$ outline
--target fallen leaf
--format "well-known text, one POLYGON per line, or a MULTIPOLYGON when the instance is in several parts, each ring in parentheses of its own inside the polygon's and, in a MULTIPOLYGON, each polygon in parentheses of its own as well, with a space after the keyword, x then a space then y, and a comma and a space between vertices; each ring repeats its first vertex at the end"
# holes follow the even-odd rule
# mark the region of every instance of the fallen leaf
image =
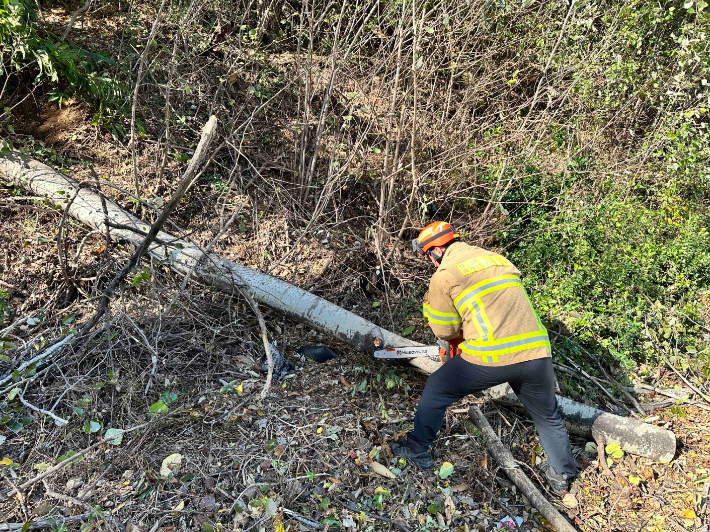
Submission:
POLYGON ((347 381, 345 377, 341 375, 340 378, 340 382, 345 386, 348 388, 352 387, 352 385, 347 381))
POLYGON ((379 486, 375 488, 374 494, 381 494, 387 497, 391 497, 391 495, 389 491, 379 486))
POLYGON ((177 512, 178 512, 184 509, 185 505, 185 504, 184 500, 182 500, 171 510, 177 512))
POLYGON ((12 465, 13 463, 13 462, 10 458, 6 457, 4 457, 4 458, 0 460, 0 464, 1 466, 12 465))
POLYGON ((166 457, 163 461, 159 472, 161 476, 165 477, 169 477, 172 473, 173 469, 177 468, 181 465, 182 459, 182 455, 178 453, 174 453, 166 457))
POLYGON ((445 492, 445 513, 447 522, 450 523, 454 515, 456 508, 450 495, 445 492))
POLYGON ((283 446, 279 445, 277 449, 274 452, 275 457, 279 457, 284 453, 284 449, 283 446))
POLYGON ((454 469, 454 465, 449 462, 444 462, 441 467, 439 471, 439 476, 441 479, 445 479, 449 477, 453 473, 454 469))
POLYGON ((631 475, 628 478, 629 482, 637 486, 638 486, 641 480, 641 478, 637 476, 631 475))
POLYGON ((321 434, 323 432, 324 428, 322 426, 317 429, 317 434, 321 434))
POLYGON ((570 509, 577 508, 578 506, 578 501, 576 497, 570 493, 567 493, 562 499, 562 501, 563 505, 570 509))
POLYGON ((621 458, 624 456, 624 452, 621 448, 619 444, 615 442, 613 442, 606 445, 605 450, 607 454, 614 458, 621 458))
POLYGON ((373 472, 381 476, 388 478, 396 478, 396 476, 385 466, 376 461, 372 461, 369 465, 373 472))
POLYGON ((691 519, 692 520, 696 518, 697 516, 694 510, 692 509, 687 509, 682 512, 683 517, 687 519, 691 519))
POLYGON ((123 434, 123 430, 115 428, 110 428, 105 431, 104 438, 111 438, 108 443, 116 446, 122 444, 123 434))

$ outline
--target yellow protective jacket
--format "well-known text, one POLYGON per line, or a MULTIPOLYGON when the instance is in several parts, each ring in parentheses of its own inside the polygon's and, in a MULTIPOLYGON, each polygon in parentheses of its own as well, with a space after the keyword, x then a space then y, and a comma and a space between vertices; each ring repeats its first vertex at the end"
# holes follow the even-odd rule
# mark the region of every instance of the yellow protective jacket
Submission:
POLYGON ((550 343, 546 329, 532 307, 520 279, 520 272, 504 256, 461 242, 456 242, 448 247, 436 272, 431 278, 429 290, 425 297, 423 311, 434 334, 444 340, 456 338, 463 328, 464 341, 460 345, 462 357, 471 363, 492 366, 501 366, 550 356, 550 343))

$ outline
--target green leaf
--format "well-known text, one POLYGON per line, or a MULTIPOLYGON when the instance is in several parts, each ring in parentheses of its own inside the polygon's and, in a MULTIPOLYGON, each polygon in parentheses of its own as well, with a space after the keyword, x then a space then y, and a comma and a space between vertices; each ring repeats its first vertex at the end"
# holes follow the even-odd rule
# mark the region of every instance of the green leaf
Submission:
POLYGON ((102 424, 99 421, 95 420, 89 420, 91 421, 86 421, 83 426, 83 428, 84 432, 88 434, 98 432, 101 428, 102 424))
POLYGON ((150 413, 155 414, 163 414, 168 412, 168 408, 165 403, 161 400, 158 400, 158 401, 151 405, 149 408, 150 413))
POLYGON ((620 458, 624 456, 624 452, 618 443, 613 442, 606 445, 605 450, 608 455, 614 458, 620 458))
POLYGON ((454 469, 454 467, 451 463, 447 462, 445 462, 441 467, 439 471, 439 476, 441 479, 445 479, 449 477, 453 473, 454 469))
POLYGON ((123 430, 116 428, 110 428, 105 431, 104 438, 108 438, 115 437, 107 442, 110 444, 116 446, 121 444, 123 437, 123 430))
POLYGON ((9 392, 7 396, 7 400, 10 401, 14 400, 17 395, 18 395, 20 391, 20 387, 18 386, 19 387, 14 388, 9 392))
POLYGON ((203 522, 202 527, 201 527, 204 532, 214 532, 215 529, 214 526, 207 522, 203 522))
POLYGON ((414 325, 410 325, 403 330, 401 334, 405 337, 409 335, 414 331, 415 327, 414 325))
MULTIPOLYGON (((59 457, 57 459, 57 463, 60 463, 76 455, 77 453, 76 451, 72 451, 70 450, 65 453, 59 457)), ((84 458, 83 457, 81 457, 76 460, 80 460, 84 458)))
POLYGON ((708 3, 707 2, 703 0, 699 0, 696 5, 696 8, 698 12, 700 12, 704 10, 708 5, 708 3))
POLYGON ((428 26, 424 28, 427 33, 432 34, 434 33, 434 28, 430 26, 428 26))

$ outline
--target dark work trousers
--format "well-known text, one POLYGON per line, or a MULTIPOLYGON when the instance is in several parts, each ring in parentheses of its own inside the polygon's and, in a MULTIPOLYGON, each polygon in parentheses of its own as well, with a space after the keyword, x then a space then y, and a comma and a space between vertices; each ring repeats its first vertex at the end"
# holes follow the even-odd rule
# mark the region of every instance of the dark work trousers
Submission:
POLYGON ((567 430, 558 412, 555 394, 555 382, 551 358, 543 358, 509 365, 492 367, 470 363, 459 355, 446 362, 443 366, 429 376, 415 416, 414 430, 408 434, 408 440, 417 453, 430 447, 443 422, 446 408, 451 404, 476 391, 481 391, 502 383, 508 382, 531 416, 549 463, 558 475, 567 474, 569 478, 576 476, 577 470, 572 455, 567 430))

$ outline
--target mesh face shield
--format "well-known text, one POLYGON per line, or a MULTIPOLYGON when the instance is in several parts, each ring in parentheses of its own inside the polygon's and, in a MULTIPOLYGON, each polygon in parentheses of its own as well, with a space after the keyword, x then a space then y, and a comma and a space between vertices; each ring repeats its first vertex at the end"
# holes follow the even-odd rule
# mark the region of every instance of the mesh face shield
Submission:
POLYGON ((411 241, 412 247, 412 251, 415 255, 419 257, 423 257, 425 253, 421 246, 420 246, 418 238, 416 238, 411 241))

